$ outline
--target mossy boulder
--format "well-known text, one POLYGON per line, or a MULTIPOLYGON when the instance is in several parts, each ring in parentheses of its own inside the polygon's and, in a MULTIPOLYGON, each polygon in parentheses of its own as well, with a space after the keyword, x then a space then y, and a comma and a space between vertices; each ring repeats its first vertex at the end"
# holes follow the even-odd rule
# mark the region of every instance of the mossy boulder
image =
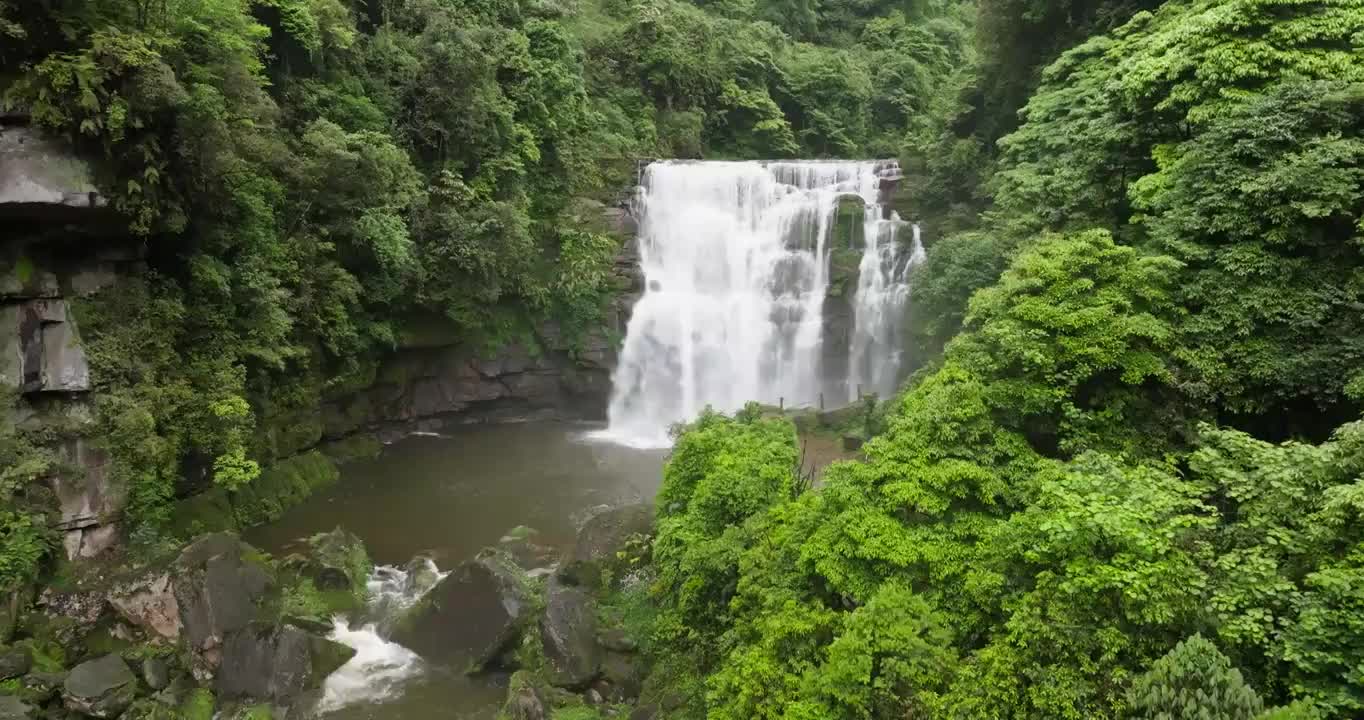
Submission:
POLYGON ((395 622, 392 635, 394 641, 411 649, 429 661, 463 667, 472 673, 485 669, 515 643, 536 609, 536 592, 530 577, 505 553, 490 549, 459 565, 395 622))
POLYGON ((836 249, 849 249, 860 251, 865 243, 866 201, 857 194, 848 193, 840 196, 831 227, 830 246, 836 249))
POLYGON ((238 526, 229 494, 224 488, 217 487, 189 497, 175 503, 170 522, 169 531, 175 538, 190 538, 202 534, 237 530, 238 526))
POLYGON ((358 460, 372 459, 378 457, 382 450, 383 446, 379 439, 373 435, 365 433, 360 433, 324 445, 319 449, 336 463, 342 464, 358 460))
POLYGON ((309 596, 307 604, 293 610, 325 621, 335 614, 355 611, 363 608, 367 594, 366 584, 373 567, 363 543, 356 535, 338 527, 330 532, 317 534, 307 539, 305 551, 287 556, 280 564, 290 579, 284 581, 291 584, 295 598, 309 596), (292 585, 296 582, 307 583, 301 586, 292 585))
POLYGON ((118 654, 109 654, 76 666, 66 678, 62 693, 65 706, 70 710, 93 718, 115 718, 122 714, 135 700, 138 685, 136 677, 118 654))
POLYGON ((180 720, 181 716, 176 708, 152 698, 143 698, 134 702, 121 717, 121 720, 180 720))
POLYGON ((193 688, 183 696, 177 708, 178 716, 182 720, 213 720, 216 702, 214 694, 208 688, 193 688))
POLYGON ((604 574, 618 569, 618 553, 624 551, 631 538, 651 534, 654 526, 654 507, 648 504, 634 504, 611 509, 591 517, 578 534, 573 545, 565 555, 559 570, 559 576, 565 583, 595 588, 601 587, 607 578, 604 574))

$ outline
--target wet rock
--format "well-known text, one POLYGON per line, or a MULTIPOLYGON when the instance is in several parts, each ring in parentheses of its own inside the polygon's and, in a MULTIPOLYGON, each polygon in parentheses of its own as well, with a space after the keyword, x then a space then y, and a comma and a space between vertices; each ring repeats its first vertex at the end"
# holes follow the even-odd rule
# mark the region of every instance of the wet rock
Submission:
POLYGON ((0 720, 30 720, 36 717, 36 710, 30 705, 13 696, 0 696, 0 720))
POLYGON ((169 572, 152 572, 141 578, 117 585, 108 597, 109 602, 124 619, 158 637, 172 641, 179 638, 182 626, 179 607, 169 572))
POLYGON ((102 657, 77 665, 66 678, 63 691, 64 704, 69 710, 97 718, 116 718, 133 703, 137 688, 137 680, 125 662, 116 654, 109 654, 102 657))
POLYGON ((0 681, 22 676, 30 670, 32 663, 30 653, 25 648, 0 648, 0 681))
POLYGON ((254 623, 230 634, 223 646, 221 664, 218 670, 215 689, 221 698, 237 698, 288 703, 306 691, 319 687, 328 674, 340 667, 355 654, 353 649, 325 638, 311 634, 291 625, 276 625, 254 623))
POLYGON ((545 614, 540 622, 540 634, 544 653, 550 669, 550 680, 556 687, 581 688, 586 686, 599 674, 601 661, 596 639, 595 605, 584 590, 552 580, 548 585, 545 614))
POLYGON ((597 587, 601 581, 601 570, 616 560, 616 553, 625 547, 628 540, 633 536, 652 533, 654 518, 653 506, 646 504, 635 504, 608 510, 591 517, 579 533, 574 544, 564 557, 559 574, 567 583, 597 587))
POLYGON ((498 716, 501 720, 545 720, 547 715, 544 698, 535 686, 531 675, 525 671, 519 671, 510 678, 507 698, 498 716))
POLYGON ((166 688, 170 682, 170 673, 168 664, 163 658, 149 657, 143 660, 141 668, 143 681, 153 690, 160 690, 166 688))
POLYGON ((533 604, 534 594, 529 578, 505 553, 486 549, 472 560, 460 564, 396 621, 393 630, 393 640, 431 661, 452 664, 464 664, 470 672, 485 668, 516 640, 528 619, 533 604))
POLYGON ((405 566, 406 578, 404 586, 405 592, 413 597, 427 592, 438 583, 440 579, 439 570, 435 563, 429 556, 419 555, 410 560, 405 566))
POLYGON ((220 533, 202 537, 181 552, 174 565, 174 595, 179 608, 183 632, 191 653, 191 670, 199 681, 207 681, 218 667, 224 640, 231 633, 246 627, 256 616, 258 603, 272 583, 270 574, 253 549, 230 534, 220 533))

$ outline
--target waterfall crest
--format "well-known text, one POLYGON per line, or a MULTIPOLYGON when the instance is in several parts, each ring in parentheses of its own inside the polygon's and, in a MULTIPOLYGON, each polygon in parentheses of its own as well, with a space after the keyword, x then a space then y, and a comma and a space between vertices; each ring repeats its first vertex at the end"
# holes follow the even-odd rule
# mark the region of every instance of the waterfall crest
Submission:
POLYGON ((752 400, 791 407, 815 405, 823 392, 830 406, 837 406, 863 392, 889 393, 899 378, 901 356, 899 327, 908 293, 905 277, 909 267, 923 257, 916 226, 909 251, 899 249, 898 232, 906 223, 884 209, 880 196, 882 180, 899 175, 894 161, 653 162, 643 172, 635 210, 640 222, 639 252, 645 290, 633 309, 614 378, 606 438, 635 446, 667 446, 670 425, 696 417, 706 406, 732 412, 752 400), (828 348, 824 312, 830 284, 830 243, 838 204, 851 196, 864 203, 862 234, 864 242, 853 306, 853 327, 845 348, 828 348), (825 367, 829 349, 846 353, 846 374, 825 367))

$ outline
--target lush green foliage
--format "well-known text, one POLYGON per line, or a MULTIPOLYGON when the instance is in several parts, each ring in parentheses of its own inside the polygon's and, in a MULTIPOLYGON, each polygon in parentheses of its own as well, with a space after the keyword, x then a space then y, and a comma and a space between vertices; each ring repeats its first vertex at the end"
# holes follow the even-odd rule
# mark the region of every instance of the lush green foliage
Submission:
POLYGON ((154 529, 164 523, 171 499, 214 482, 234 491, 252 483, 263 466, 318 442, 319 424, 305 421, 327 395, 363 383, 378 357, 396 345, 406 317, 443 317, 458 337, 480 346, 529 337, 534 322, 553 318, 570 340, 598 326, 619 241, 575 220, 574 198, 613 198, 628 184, 636 158, 659 155, 756 157, 890 155, 924 114, 934 86, 971 56, 964 8, 954 3, 872 4, 796 12, 771 2, 702 7, 678 0, 586 0, 580 3, 485 0, 167 0, 91 0, 18 10, 0 5, 0 103, 71 139, 97 163, 101 188, 147 250, 152 273, 93 298, 81 319, 93 356, 99 403, 99 436, 113 455, 115 475, 130 486, 135 524, 154 529))
POLYGON ((1230 661, 1210 642, 1197 634, 1181 643, 1152 665, 1151 669, 1135 680, 1129 695, 1132 716, 1159 720, 1192 717, 1226 720, 1251 720, 1261 712, 1262 704, 1255 692, 1245 684, 1239 672, 1230 667, 1230 661))
MULTIPOLYGON (((1364 199, 1361 88, 1364 10, 1358 2, 1175 1, 1161 4, 986 3, 981 9, 979 64, 946 81, 929 105, 938 116, 907 134, 906 165, 924 218, 953 232, 933 243, 915 278, 912 321, 923 363, 860 462, 833 465, 819 487, 700 536, 670 538, 679 557, 732 533, 723 562, 689 567, 690 586, 723 589, 699 636, 678 639, 664 652, 689 653, 708 690, 694 714, 727 718, 960 718, 1355 718, 1364 708, 1360 448, 1358 357, 1364 199), (1030 94, 1017 123, 1002 115, 1030 94)), ((762 443, 724 451, 761 458, 762 443)))
MULTIPOLYGON (((9 413, 0 413, 0 593, 36 579, 42 561, 53 543, 52 534, 46 526, 46 496, 35 492, 36 482, 60 467, 52 452, 44 447, 42 440, 14 424, 14 416, 9 413)), ((1 407, 8 407, 16 401, 11 390, 0 394, 1 407)))

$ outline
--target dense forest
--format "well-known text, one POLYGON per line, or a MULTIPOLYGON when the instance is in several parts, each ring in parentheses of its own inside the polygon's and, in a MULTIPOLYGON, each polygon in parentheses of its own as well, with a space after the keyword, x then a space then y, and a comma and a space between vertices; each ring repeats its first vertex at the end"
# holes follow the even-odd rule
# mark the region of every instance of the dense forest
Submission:
MULTIPOLYGON (((573 199, 617 193, 643 158, 898 157, 906 173, 902 212, 923 223, 929 258, 914 274, 910 328, 922 367, 877 412, 864 460, 834 464, 814 489, 801 479, 795 430, 755 409, 682 427, 660 491, 648 587, 620 600, 639 605, 647 655, 681 698, 677 716, 741 720, 772 718, 1355 718, 1364 713, 1364 310, 1364 3, 1355 0, 309 0, 0 0, 0 100, 94 159, 101 187, 148 256, 149 271, 87 309, 98 426, 131 493, 130 526, 137 542, 157 542, 190 467, 227 489, 245 485, 282 453, 278 419, 366 376, 414 311, 442 314, 472 342, 497 343, 548 317, 577 332, 599 321, 617 243, 574 218, 573 199)), ((9 423, 0 429, 0 590, 50 571, 54 540, 25 493, 57 463, 36 438, 9 423)))

